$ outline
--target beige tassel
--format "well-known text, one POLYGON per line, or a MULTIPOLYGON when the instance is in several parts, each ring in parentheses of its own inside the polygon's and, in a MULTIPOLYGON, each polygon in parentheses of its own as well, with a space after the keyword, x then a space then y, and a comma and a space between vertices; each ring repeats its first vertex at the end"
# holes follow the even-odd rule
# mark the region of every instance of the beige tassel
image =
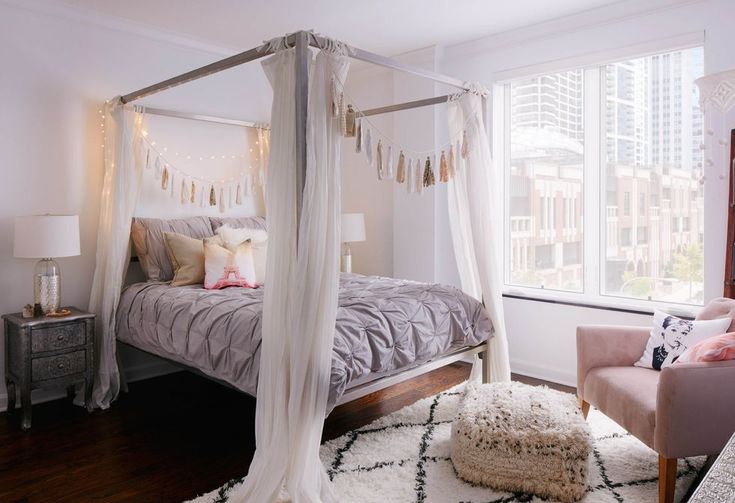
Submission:
POLYGON ((449 171, 446 156, 444 151, 442 150, 440 160, 440 182, 445 183, 449 182, 449 171))
POLYGON ((175 174, 172 173, 171 175, 170 186, 170 197, 174 198, 175 178, 175 174))
POLYGON ((164 167, 162 172, 161 179, 161 189, 163 190, 167 190, 168 186, 169 176, 167 167, 164 167))
POLYGON ((220 213, 224 213, 225 211, 224 191, 224 189, 220 187, 219 196, 219 209, 220 213))
POLYGON ((361 153, 362 147, 362 142, 363 140, 362 135, 362 131, 361 120, 357 120, 356 122, 355 131, 355 139, 356 137, 355 146, 355 152, 357 153, 361 153))
POLYGON ((396 176, 395 178, 397 183, 401 184, 405 182, 406 178, 406 174, 405 157, 403 151, 400 151, 398 161, 396 172, 396 176))
POLYGON ((469 144, 468 142, 466 130, 464 132, 463 130, 461 155, 463 159, 467 159, 469 155, 469 144))
POLYGON ((186 204, 189 200, 189 195, 187 191, 188 187, 185 180, 183 178, 181 182, 180 193, 180 202, 182 205, 186 204))
POLYGON ((415 175, 414 180, 415 188, 415 192, 419 194, 423 193, 424 186, 423 181, 423 171, 420 158, 417 158, 415 166, 415 175))
POLYGON ((242 205, 242 190, 241 185, 239 182, 236 188, 236 196, 235 201, 237 205, 242 205))
POLYGON ((351 104, 348 105, 345 117, 346 123, 346 130, 345 137, 356 137, 356 115, 354 110, 351 104))
POLYGON ((383 167, 383 153, 382 140, 379 140, 376 149, 376 166, 377 170, 378 180, 383 180, 384 176, 383 167))
POLYGON ((215 190, 213 186, 213 185, 210 186, 209 205, 212 206, 216 206, 217 204, 215 190))
POLYGON ((191 184, 190 202, 191 204, 195 204, 196 198, 196 186, 194 181, 192 181, 191 184))
POLYGON ((454 149, 452 145, 450 145, 448 159, 448 169, 449 179, 454 178, 455 174, 456 174, 455 167, 455 156, 454 149))
POLYGON ((406 181, 406 185, 407 193, 412 193, 414 189, 414 173, 413 160, 409 158, 407 165, 406 181))

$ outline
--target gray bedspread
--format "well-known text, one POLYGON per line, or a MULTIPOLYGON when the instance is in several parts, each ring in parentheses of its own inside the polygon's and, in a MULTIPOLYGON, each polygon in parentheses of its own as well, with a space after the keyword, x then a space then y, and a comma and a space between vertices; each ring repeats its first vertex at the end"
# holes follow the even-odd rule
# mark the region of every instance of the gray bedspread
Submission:
MULTIPOLYGON (((454 287, 343 273, 340 282, 340 292, 331 373, 330 408, 348 388, 419 365, 460 348, 477 345, 491 337, 492 324, 481 304, 454 287)), ((119 340, 151 353, 194 367, 211 376, 227 382, 250 395, 256 394, 261 338, 261 317, 263 289, 232 288, 221 290, 206 290, 199 286, 172 287, 164 283, 136 283, 126 287, 121 294, 117 317, 117 336, 119 340)))

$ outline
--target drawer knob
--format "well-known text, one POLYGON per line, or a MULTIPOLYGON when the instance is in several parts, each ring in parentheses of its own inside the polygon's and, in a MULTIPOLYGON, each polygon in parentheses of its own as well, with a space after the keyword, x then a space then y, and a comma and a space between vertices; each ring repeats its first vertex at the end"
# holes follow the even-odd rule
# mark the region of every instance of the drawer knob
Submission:
POLYGON ((59 335, 57 338, 58 341, 63 341, 64 339, 64 335, 59 335))
POLYGON ((65 366, 63 362, 59 363, 58 363, 57 367, 60 369, 64 369, 64 365, 65 366))

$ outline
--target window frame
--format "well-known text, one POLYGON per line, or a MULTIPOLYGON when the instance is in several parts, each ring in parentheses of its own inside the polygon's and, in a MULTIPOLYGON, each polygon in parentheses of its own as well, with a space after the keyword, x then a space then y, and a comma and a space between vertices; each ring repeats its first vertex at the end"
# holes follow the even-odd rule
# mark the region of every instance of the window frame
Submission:
MULTIPOLYGON (((503 201, 502 269, 504 294, 548 301, 558 300, 607 308, 640 309, 648 310, 661 309, 688 316, 694 315, 703 305, 627 297, 604 293, 605 230, 607 223, 600 201, 606 201, 605 184, 600 176, 605 154, 603 146, 607 140, 603 122, 605 111, 601 98, 606 94, 605 66, 619 61, 701 47, 705 50, 702 41, 668 48, 662 47, 636 54, 622 55, 593 64, 575 66, 584 72, 583 93, 584 97, 584 129, 582 197, 582 247, 581 254, 583 259, 582 290, 576 291, 517 285, 511 283, 510 196, 510 169, 511 83, 526 78, 568 70, 576 67, 560 65, 557 69, 548 65, 527 68, 525 74, 516 74, 493 85, 493 110, 501 112, 492 114, 492 144, 497 164, 501 167, 504 192, 503 201)), ((650 201, 646 201, 646 212, 650 201)))

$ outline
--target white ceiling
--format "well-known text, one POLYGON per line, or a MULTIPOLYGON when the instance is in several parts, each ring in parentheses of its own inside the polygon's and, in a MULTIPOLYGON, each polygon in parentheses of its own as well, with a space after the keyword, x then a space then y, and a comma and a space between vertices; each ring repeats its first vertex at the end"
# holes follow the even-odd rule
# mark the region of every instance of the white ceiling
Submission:
POLYGON ((310 29, 344 41, 354 46, 386 55, 393 55, 436 44, 447 45, 538 23, 614 3, 619 0, 338 0, 260 0, 127 0, 60 0, 66 3, 102 14, 123 18, 139 24, 189 37, 195 40, 233 49, 247 49, 277 35, 302 29, 310 29))

